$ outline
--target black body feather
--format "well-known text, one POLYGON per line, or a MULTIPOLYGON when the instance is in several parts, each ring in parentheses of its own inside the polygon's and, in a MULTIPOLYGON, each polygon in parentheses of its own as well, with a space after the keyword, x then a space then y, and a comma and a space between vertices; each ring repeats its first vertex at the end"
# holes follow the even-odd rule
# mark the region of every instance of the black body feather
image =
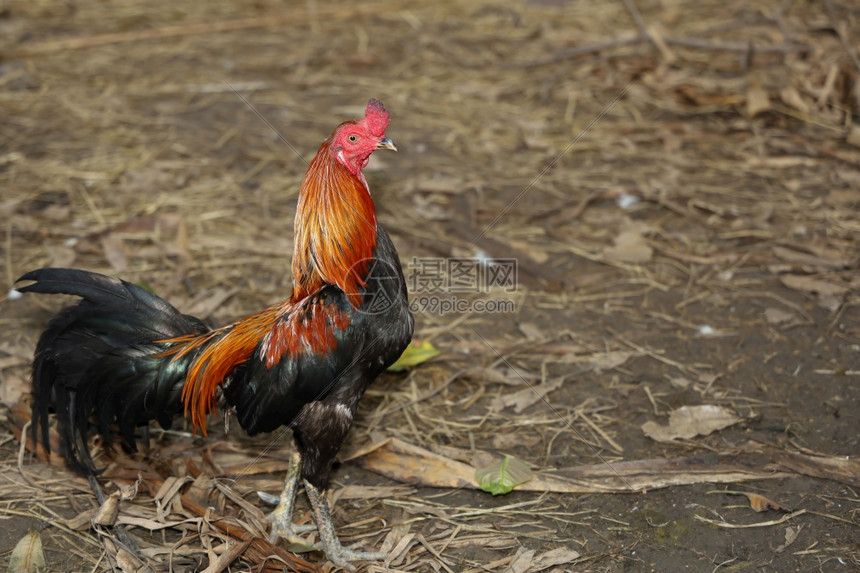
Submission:
POLYGON ((131 448, 135 447, 134 428, 156 418, 165 429, 182 406, 179 397, 186 370, 193 356, 175 362, 156 356, 168 347, 155 341, 191 334, 201 334, 210 330, 201 320, 181 313, 162 299, 137 285, 95 273, 73 269, 45 268, 25 274, 18 281, 33 280, 34 284, 17 288, 22 292, 77 295, 83 298, 78 303, 61 311, 49 324, 39 339, 34 358, 32 382, 33 386, 32 424, 34 435, 41 434, 43 444, 48 448, 48 416, 51 405, 57 414, 62 454, 76 470, 87 472, 95 470, 85 441, 90 417, 95 411, 98 428, 109 444, 112 440, 112 424, 117 424, 121 434, 131 448))
MULTIPOLYGON (((79 269, 39 269, 19 278, 37 282, 18 289, 22 292, 79 295, 83 300, 59 313, 42 334, 37 345, 33 368, 33 428, 48 448, 48 417, 51 407, 56 411, 63 455, 80 472, 96 471, 85 441, 93 413, 100 434, 110 443, 114 424, 130 447, 135 448, 135 428, 155 420, 168 429, 174 416, 183 410, 181 395, 187 371, 203 347, 184 355, 163 355, 170 345, 159 341, 189 335, 203 335, 211 330, 199 319, 185 315, 159 297, 134 284, 79 269)), ((352 308, 345 293, 330 285, 317 293, 321 307, 336 309, 350 317, 346 330, 335 331, 336 347, 324 356, 307 353, 284 355, 276 365, 266 366, 263 340, 248 361, 235 368, 223 383, 224 399, 234 408, 241 426, 252 435, 290 424, 302 455, 302 476, 318 487, 326 487, 331 463, 349 429, 359 400, 370 382, 399 357, 411 339, 414 322, 407 303, 406 287, 395 248, 382 228, 378 227, 377 244, 359 308, 352 308)))
POLYGON ((408 304, 406 284, 394 246, 382 226, 377 226, 377 245, 362 294, 363 301, 357 310, 352 308, 345 293, 333 286, 326 287, 317 296, 349 316, 349 326, 343 331, 335 331, 337 345, 332 352, 322 355, 303 353, 297 356, 286 356, 270 369, 265 366, 263 345, 258 346, 253 356, 224 388, 224 397, 235 409, 239 423, 250 434, 272 431, 283 425, 291 426, 302 456, 302 477, 320 488, 326 487, 331 464, 350 427, 360 399, 371 382, 400 356, 411 341, 414 323, 408 304))

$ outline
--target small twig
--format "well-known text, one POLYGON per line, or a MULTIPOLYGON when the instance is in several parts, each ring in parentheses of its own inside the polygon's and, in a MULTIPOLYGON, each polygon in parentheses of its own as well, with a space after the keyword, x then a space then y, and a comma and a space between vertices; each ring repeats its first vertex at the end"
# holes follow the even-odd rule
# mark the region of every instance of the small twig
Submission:
POLYGON ((37 489, 41 489, 26 473, 23 468, 23 463, 26 450, 27 434, 31 424, 31 420, 28 420, 23 426, 21 432, 21 443, 20 443, 17 461, 19 472, 24 480, 32 487, 37 489))
POLYGON ((614 440, 601 428, 582 412, 578 412, 578 416, 594 431, 600 435, 610 446, 613 449, 619 454, 623 454, 624 450, 622 446, 621 446, 614 440))
MULTIPOLYGON (((663 39, 669 44, 676 45, 695 49, 744 53, 749 53, 751 44, 747 42, 720 42, 704 40, 696 38, 688 38, 671 36, 667 36, 663 39)), ((785 43, 778 44, 753 45, 755 53, 765 53, 808 52, 813 49, 809 46, 801 44, 785 43)))
POLYGON ((807 509, 802 509, 798 511, 784 516, 780 519, 750 524, 735 524, 709 519, 697 514, 693 516, 700 521, 723 528, 732 529, 740 529, 766 527, 780 524, 800 515, 807 513, 807 509))
POLYGON ((624 5, 630 14, 638 30, 639 30, 640 38, 649 39, 649 35, 643 18, 638 8, 632 0, 623 0, 624 5))
MULTIPOLYGON (((585 55, 637 44, 650 38, 643 38, 638 34, 631 36, 620 37, 612 40, 565 49, 547 58, 524 63, 521 67, 535 67, 550 64, 585 55)), ((722 51, 742 53, 748 53, 751 48, 749 43, 743 42, 721 42, 692 38, 672 36, 664 36, 663 40, 666 44, 707 51, 722 51)), ((795 52, 806 53, 812 51, 811 47, 803 44, 789 43, 754 45, 754 53, 786 53, 795 52)))
POLYGON ((562 50, 547 58, 524 63, 521 67, 535 67, 558 62, 577 57, 636 44, 641 43, 644 39, 637 34, 632 36, 622 37, 607 41, 579 46, 562 50))
POLYGON ((660 33, 658 26, 647 26, 641 13, 633 0, 623 0, 625 6, 633 19, 636 26, 639 31, 639 35, 650 41, 668 63, 674 62, 677 58, 673 52, 667 46, 662 33, 660 33))
POLYGON ((659 409, 655 399, 648 385, 644 385, 643 388, 646 395, 648 399, 651 404, 655 415, 660 415, 659 409))
POLYGON ((621 342, 633 349, 660 362, 674 367, 686 374, 696 370, 695 368, 687 366, 681 363, 662 356, 652 350, 646 348, 622 337, 610 329, 610 332, 621 342))

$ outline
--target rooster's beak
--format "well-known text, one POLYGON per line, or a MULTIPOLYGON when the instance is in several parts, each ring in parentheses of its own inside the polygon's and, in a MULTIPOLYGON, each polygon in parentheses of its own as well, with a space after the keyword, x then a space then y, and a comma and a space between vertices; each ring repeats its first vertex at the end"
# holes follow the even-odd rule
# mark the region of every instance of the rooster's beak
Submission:
POLYGON ((377 149, 386 149, 394 151, 398 151, 393 141, 386 137, 382 137, 384 138, 380 139, 377 145, 377 149))

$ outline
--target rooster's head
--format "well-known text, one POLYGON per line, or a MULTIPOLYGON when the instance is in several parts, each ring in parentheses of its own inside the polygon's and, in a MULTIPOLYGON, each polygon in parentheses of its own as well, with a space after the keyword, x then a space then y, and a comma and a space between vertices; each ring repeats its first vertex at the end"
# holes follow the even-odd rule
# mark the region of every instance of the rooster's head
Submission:
POLYGON ((396 150, 394 143, 384 135, 389 122, 389 113, 379 100, 371 99, 367 105, 364 118, 343 123, 334 132, 330 148, 336 159, 356 176, 367 165, 370 155, 377 149, 387 149, 396 150))

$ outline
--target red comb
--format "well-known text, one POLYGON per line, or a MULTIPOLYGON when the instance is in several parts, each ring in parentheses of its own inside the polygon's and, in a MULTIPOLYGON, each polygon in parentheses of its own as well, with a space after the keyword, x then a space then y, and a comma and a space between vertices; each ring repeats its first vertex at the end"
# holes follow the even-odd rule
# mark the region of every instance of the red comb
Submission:
POLYGON ((374 99, 370 99, 365 110, 365 121, 369 131, 374 137, 383 137, 386 129, 390 122, 389 113, 385 108, 381 101, 374 99))

